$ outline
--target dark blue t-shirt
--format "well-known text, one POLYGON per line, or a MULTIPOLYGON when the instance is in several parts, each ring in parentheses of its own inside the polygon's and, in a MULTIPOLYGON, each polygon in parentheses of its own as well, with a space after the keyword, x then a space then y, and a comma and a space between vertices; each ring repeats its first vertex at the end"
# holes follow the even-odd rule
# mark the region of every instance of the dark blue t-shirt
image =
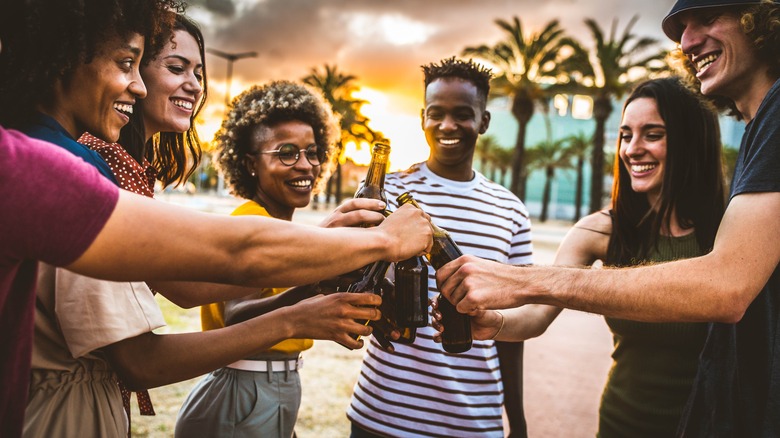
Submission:
POLYGON ((118 184, 109 166, 98 153, 79 143, 74 139, 70 135, 55 119, 42 113, 38 113, 36 118, 19 130, 33 138, 46 141, 63 148, 73 154, 81 158, 89 164, 95 167, 104 176, 117 186, 118 184))
MULTIPOLYGON (((697 378, 681 426, 681 435, 695 437, 780 437, 780 269, 776 268, 765 287, 748 308, 741 321, 736 324, 712 323, 702 353, 697 378)), ((737 160, 732 186, 731 198, 745 193, 768 192, 780 192, 780 81, 778 79, 765 97, 754 118, 746 127, 737 160)))

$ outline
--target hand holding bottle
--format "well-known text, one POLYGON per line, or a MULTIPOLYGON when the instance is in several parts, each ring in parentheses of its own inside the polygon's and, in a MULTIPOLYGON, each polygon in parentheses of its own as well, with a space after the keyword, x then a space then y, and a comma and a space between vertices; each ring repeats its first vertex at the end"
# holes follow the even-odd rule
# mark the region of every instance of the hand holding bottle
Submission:
POLYGON ((324 228, 345 227, 366 226, 364 225, 374 226, 379 225, 385 218, 383 212, 386 207, 386 203, 380 200, 364 198, 353 198, 345 201, 335 209, 324 219, 320 222, 319 226, 324 228))

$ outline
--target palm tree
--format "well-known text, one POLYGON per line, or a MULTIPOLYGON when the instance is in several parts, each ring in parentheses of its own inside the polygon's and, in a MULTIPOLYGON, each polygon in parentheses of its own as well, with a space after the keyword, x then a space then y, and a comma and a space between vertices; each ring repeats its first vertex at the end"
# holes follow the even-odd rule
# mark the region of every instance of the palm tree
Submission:
POLYGON ((540 216, 540 222, 545 222, 548 218, 548 209, 551 196, 551 186, 557 169, 570 167, 570 151, 567 147, 567 139, 561 139, 557 140, 546 140, 539 143, 532 148, 528 150, 529 156, 529 168, 543 170, 545 174, 545 180, 542 199, 542 210, 540 216))
POLYGON ((492 151, 494 167, 493 181, 504 186, 506 179, 506 174, 509 169, 511 161, 515 153, 510 149, 498 147, 492 151))
POLYGON ((492 94, 496 96, 508 96, 511 100, 511 112, 519 123, 512 163, 510 190, 521 199, 525 199, 525 149, 527 125, 534 113, 536 104, 547 100, 550 95, 547 84, 569 80, 568 75, 571 66, 584 64, 582 62, 572 63, 570 57, 581 56, 582 52, 561 49, 567 46, 569 40, 564 37, 564 32, 557 20, 550 21, 540 32, 526 35, 523 31, 520 19, 515 16, 510 22, 499 19, 494 22, 504 31, 506 38, 493 46, 484 45, 466 48, 461 52, 465 56, 475 56, 492 64, 499 71, 493 81, 492 94))
POLYGON ((584 164, 587 153, 591 146, 592 140, 593 139, 581 132, 567 138, 567 147, 569 151, 569 155, 576 160, 575 168, 576 172, 575 197, 575 215, 573 219, 575 223, 581 218, 581 209, 583 197, 584 181, 584 164))
MULTIPOLYGON (((599 25, 592 19, 586 19, 585 23, 591 33, 594 43, 591 60, 593 76, 588 78, 593 84, 584 86, 584 93, 591 95, 594 99, 593 114, 596 124, 593 139, 591 162, 593 171, 591 176, 590 211, 594 212, 601 209, 604 190, 603 183, 604 174, 598 170, 604 167, 605 122, 613 110, 612 99, 622 97, 637 81, 631 79, 639 77, 643 79, 649 74, 668 69, 661 61, 666 57, 666 51, 651 50, 658 42, 655 38, 637 36, 630 32, 639 17, 634 15, 618 38, 617 33, 618 19, 613 19, 608 39, 599 25)), ((579 52, 582 48, 573 43, 572 47, 579 52)))
POLYGON ((475 150, 475 154, 478 158, 480 162, 481 171, 484 175, 489 177, 490 171, 495 168, 495 158, 493 153, 495 149, 500 147, 495 137, 491 135, 482 135, 477 139, 475 150))
MULTIPOLYGON (((301 80, 305 83, 320 90, 325 98, 330 104, 334 112, 340 116, 341 136, 336 146, 338 159, 335 174, 335 203, 340 205, 342 192, 341 168, 344 158, 344 144, 353 140, 358 145, 362 142, 372 142, 383 139, 382 134, 368 127, 369 119, 361 113, 361 106, 368 102, 351 96, 360 89, 353 83, 358 79, 353 75, 349 75, 338 71, 336 65, 332 66, 325 64, 322 72, 313 67, 310 74, 301 80)), ((326 195, 326 202, 330 202, 331 195, 334 191, 332 177, 327 182, 326 195)))

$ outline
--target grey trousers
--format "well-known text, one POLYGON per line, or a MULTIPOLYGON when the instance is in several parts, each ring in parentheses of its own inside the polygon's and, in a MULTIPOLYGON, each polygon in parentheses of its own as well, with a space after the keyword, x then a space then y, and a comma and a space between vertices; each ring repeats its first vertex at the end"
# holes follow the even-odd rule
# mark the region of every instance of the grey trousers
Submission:
POLYGON ((185 401, 178 415, 175 431, 175 437, 184 438, 199 437, 238 438, 248 437, 289 438, 294 436, 294 428, 301 399, 301 386, 298 371, 268 373, 238 370, 229 368, 222 368, 209 374, 196 385, 185 401))

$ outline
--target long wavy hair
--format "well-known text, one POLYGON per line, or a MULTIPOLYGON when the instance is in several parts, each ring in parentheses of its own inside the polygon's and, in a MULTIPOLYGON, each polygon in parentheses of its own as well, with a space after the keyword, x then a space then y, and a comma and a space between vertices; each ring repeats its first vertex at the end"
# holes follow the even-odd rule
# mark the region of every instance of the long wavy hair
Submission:
POLYGON ((173 23, 173 19, 167 11, 183 11, 183 4, 176 0, 4 0, 0 18, 0 37, 3 43, 3 50, 0 56, 0 123, 7 126, 18 126, 31 118, 39 105, 48 103, 54 93, 54 87, 60 81, 67 83, 78 66, 91 62, 107 40, 115 34, 125 38, 134 32, 144 36, 147 53, 157 54, 163 43, 163 34, 173 23))
POLYGON ((649 80, 636 87, 625 103, 623 110, 633 101, 640 98, 649 98, 654 100, 666 128, 666 160, 660 197, 657 206, 650 205, 646 194, 636 192, 632 189, 630 176, 617 153, 615 158, 612 197, 612 212, 613 228, 608 247, 606 262, 611 265, 629 265, 645 258, 657 244, 662 228, 669 229, 673 213, 682 229, 695 228, 697 243, 702 252, 709 252, 712 248, 715 236, 725 208, 725 195, 719 126, 716 114, 711 107, 676 77, 649 80))
MULTIPOLYGON (((157 178, 164 187, 174 183, 178 185, 186 181, 199 165, 202 155, 201 145, 195 126, 195 121, 201 110, 207 98, 207 75, 205 59, 205 46, 203 36, 197 24, 183 14, 176 14, 172 29, 165 37, 166 44, 171 42, 175 31, 180 30, 186 31, 196 40, 203 65, 202 74, 202 84, 203 94, 190 119, 190 128, 183 133, 171 132, 161 132, 154 135, 146 142, 145 129, 143 119, 143 100, 138 101, 128 124, 120 132, 119 144, 140 163, 145 157, 157 171, 157 178)), ((141 62, 143 66, 147 65, 160 53, 145 54, 141 62)))

